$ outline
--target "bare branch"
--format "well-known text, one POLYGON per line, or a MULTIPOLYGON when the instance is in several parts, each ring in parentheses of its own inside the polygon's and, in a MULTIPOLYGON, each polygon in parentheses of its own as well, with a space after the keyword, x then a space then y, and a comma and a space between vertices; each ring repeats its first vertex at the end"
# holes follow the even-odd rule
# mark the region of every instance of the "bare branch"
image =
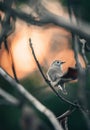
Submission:
POLYGON ((59 123, 56 119, 55 115, 48 109, 42 104, 34 97, 20 84, 18 83, 13 79, 1 68, 0 69, 0 76, 1 76, 8 82, 13 86, 11 87, 13 87, 18 91, 19 91, 22 96, 22 97, 26 98, 29 102, 31 102, 34 107, 39 111, 42 113, 48 118, 52 125, 55 129, 56 130, 63 130, 59 124, 59 123))
POLYGON ((56 118, 59 120, 59 121, 65 118, 66 117, 70 116, 76 109, 77 108, 72 108, 74 109, 70 109, 66 111, 66 112, 56 118))
POLYGON ((10 48, 9 51, 11 57, 12 65, 11 64, 12 67, 13 75, 17 83, 19 83, 19 82, 16 72, 14 63, 14 59, 12 55, 10 48))
POLYGON ((61 100, 73 106, 78 108, 79 107, 78 104, 73 103, 68 100, 60 95, 51 84, 49 80, 46 78, 44 74, 38 61, 35 54, 31 41, 31 39, 29 39, 30 45, 32 52, 34 58, 40 72, 46 82, 54 92, 59 98, 61 100))

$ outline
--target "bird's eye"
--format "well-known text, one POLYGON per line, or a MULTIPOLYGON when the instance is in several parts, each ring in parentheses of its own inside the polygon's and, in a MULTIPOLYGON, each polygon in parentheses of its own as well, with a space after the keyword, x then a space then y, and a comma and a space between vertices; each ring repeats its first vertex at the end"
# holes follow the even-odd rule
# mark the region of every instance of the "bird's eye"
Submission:
POLYGON ((55 64, 60 65, 60 62, 58 61, 55 62, 57 63, 55 64))

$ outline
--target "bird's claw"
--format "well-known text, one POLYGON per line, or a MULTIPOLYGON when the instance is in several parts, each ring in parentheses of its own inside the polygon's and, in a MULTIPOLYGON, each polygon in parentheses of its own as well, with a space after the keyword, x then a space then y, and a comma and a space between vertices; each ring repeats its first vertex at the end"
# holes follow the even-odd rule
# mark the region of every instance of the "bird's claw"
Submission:
POLYGON ((63 94, 67 95, 67 92, 64 84, 63 88, 61 85, 58 85, 58 87, 62 92, 63 94))

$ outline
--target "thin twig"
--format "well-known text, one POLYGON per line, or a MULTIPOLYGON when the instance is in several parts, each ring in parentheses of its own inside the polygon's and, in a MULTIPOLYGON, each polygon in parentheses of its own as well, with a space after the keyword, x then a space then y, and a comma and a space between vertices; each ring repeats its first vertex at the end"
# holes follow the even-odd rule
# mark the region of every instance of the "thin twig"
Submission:
POLYGON ((10 48, 9 51, 11 58, 12 63, 11 63, 13 75, 17 83, 19 83, 18 77, 17 76, 15 67, 14 63, 14 59, 10 48))
POLYGON ((50 87, 59 98, 61 100, 73 106, 78 108, 79 107, 78 104, 73 103, 68 100, 60 95, 59 94, 51 84, 49 80, 46 78, 44 74, 38 61, 35 54, 31 41, 31 39, 29 39, 30 45, 32 52, 34 58, 39 70, 45 81, 50 87))
POLYGON ((72 108, 74 109, 70 109, 66 111, 66 112, 56 118, 59 120, 59 121, 65 118, 66 117, 70 116, 76 109, 77 108, 72 108))
POLYGON ((12 88, 13 87, 18 91, 19 91, 22 96, 23 97, 27 99, 30 103, 32 103, 33 106, 44 115, 48 118, 55 130, 63 130, 61 127, 61 126, 57 120, 54 114, 42 104, 33 96, 32 97, 31 93, 26 90, 22 85, 18 83, 12 78, 1 68, 0 69, 0 76, 4 78, 6 81, 10 83, 11 86, 12 84, 12 88))

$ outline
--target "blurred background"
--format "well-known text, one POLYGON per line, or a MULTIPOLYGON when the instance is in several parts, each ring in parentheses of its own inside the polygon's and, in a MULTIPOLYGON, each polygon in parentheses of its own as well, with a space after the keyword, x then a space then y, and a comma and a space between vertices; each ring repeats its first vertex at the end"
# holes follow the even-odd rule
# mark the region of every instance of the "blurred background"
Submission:
MULTIPOLYGON (((42 26, 42 27, 29 24, 17 18, 15 22, 15 29, 13 33, 8 37, 8 45, 10 52, 11 53, 8 53, 3 43, 0 52, 0 65, 7 73, 13 77, 12 66, 11 68, 12 63, 11 56, 12 55, 14 65, 17 77, 22 85, 34 96, 43 104, 53 112, 56 116, 57 117, 64 113, 65 111, 69 109, 70 105, 66 103, 59 100, 59 99, 50 88, 46 83, 43 78, 39 71, 32 54, 31 49, 29 45, 29 38, 32 38, 31 39, 36 56, 46 76, 47 69, 53 61, 58 59, 67 62, 64 66, 64 70, 67 70, 68 67, 75 67, 76 63, 74 56, 72 40, 71 33, 63 28, 50 24, 42 26)), ((57 15, 62 18, 63 17, 68 20, 69 20, 68 6, 68 0, 16 0, 15 2, 14 0, 13 8, 19 11, 22 11, 28 14, 31 14, 38 19, 42 18, 47 19, 47 13, 46 9, 52 13, 57 15)), ((5 106, 1 105, 0 108, 0 130, 7 130, 5 129, 12 130, 21 130, 20 124, 21 110, 17 108, 10 106, 5 106)), ((73 9, 73 20, 75 16, 76 17, 81 21, 87 22, 89 25, 90 19, 89 15, 90 9, 90 0, 84 1, 86 0, 69 0, 71 1, 71 5, 73 9)), ((83 116, 80 111, 74 111, 69 117, 68 124, 69 130, 78 130, 82 129, 83 130, 87 130, 86 124, 84 119, 83 116)), ((64 97, 73 102, 73 101, 77 101, 78 96, 77 92, 78 90, 78 86, 77 82, 72 83, 66 84, 66 89, 68 93, 67 95, 63 95, 60 91, 61 90, 57 91, 64 97)), ((16 96, 20 96, 19 95, 16 91, 12 89, 12 86, 6 82, 1 78, 0 79, 0 86, 9 92, 12 93, 16 96)), ((87 76, 87 84, 86 82, 87 90, 87 94, 88 100, 90 96, 89 94, 90 92, 89 87, 90 83, 89 80, 90 76, 88 71, 87 76)), ((81 54, 80 52, 79 56, 79 60, 83 68, 84 66, 85 68, 85 63, 81 54)), ((89 62, 90 57, 88 52, 85 52, 89 62)), ((3 12, 0 12, 0 15, 3 20, 3 12)))

